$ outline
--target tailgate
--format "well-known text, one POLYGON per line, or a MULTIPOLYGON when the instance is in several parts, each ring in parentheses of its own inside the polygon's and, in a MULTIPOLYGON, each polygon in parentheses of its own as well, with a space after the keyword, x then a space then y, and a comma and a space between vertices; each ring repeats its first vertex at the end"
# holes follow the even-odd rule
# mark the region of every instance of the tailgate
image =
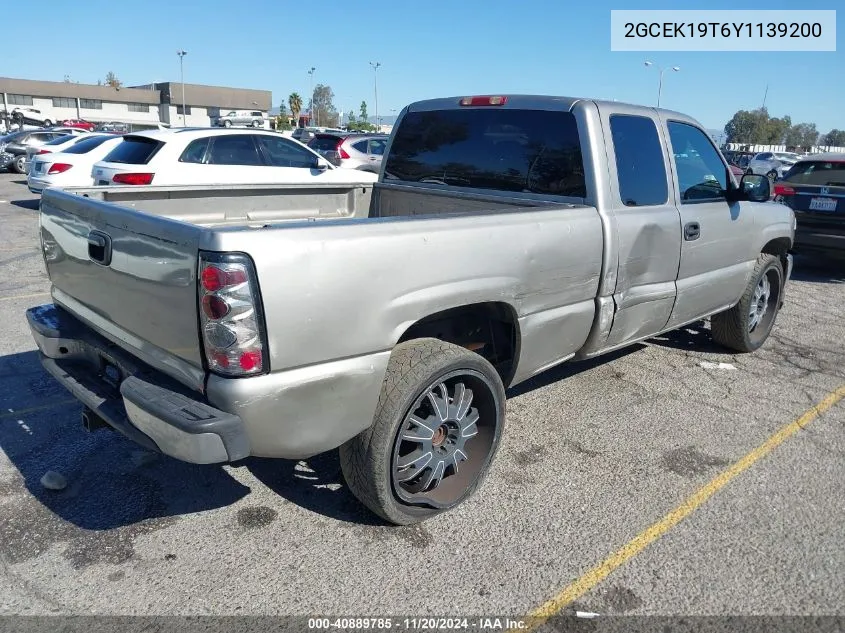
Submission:
POLYGON ((150 364, 195 388, 202 384, 203 370, 198 327, 196 274, 200 228, 186 223, 151 215, 112 203, 96 200, 60 190, 46 189, 42 197, 40 218, 42 244, 47 271, 52 283, 54 300, 110 339, 150 364))

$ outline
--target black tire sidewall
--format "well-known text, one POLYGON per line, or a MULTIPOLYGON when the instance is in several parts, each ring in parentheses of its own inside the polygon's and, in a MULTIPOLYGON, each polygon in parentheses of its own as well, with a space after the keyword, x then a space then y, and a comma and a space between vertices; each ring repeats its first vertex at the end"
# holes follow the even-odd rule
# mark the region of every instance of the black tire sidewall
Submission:
POLYGON ((404 515, 417 521, 449 510, 459 505, 472 495, 483 481, 498 450, 504 425, 506 402, 505 392, 499 375, 489 362, 478 354, 459 348, 466 352, 459 357, 445 359, 439 363, 435 360, 425 373, 415 377, 415 387, 406 391, 401 399, 399 407, 386 407, 377 411, 374 424, 389 424, 389 431, 379 434, 376 441, 371 444, 370 449, 379 455, 380 470, 377 474, 380 489, 378 493, 383 503, 390 508, 390 519, 394 520, 404 515), (497 407, 497 421, 492 444, 475 480, 467 488, 458 500, 446 507, 437 509, 428 507, 408 505, 397 497, 393 489, 392 474, 392 460, 396 437, 410 408, 430 385, 437 382, 442 377, 459 370, 472 370, 484 376, 485 382, 491 391, 497 407))

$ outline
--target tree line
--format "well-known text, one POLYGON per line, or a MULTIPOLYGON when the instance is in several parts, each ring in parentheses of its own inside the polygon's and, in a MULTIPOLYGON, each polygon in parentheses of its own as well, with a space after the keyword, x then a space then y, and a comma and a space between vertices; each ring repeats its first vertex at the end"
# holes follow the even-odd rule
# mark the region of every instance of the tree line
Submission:
POLYGON ((775 145, 786 145, 787 147, 807 150, 814 145, 833 146, 845 146, 845 130, 833 129, 825 134, 821 134, 814 123, 801 123, 793 124, 790 116, 771 117, 767 109, 763 107, 755 110, 741 110, 735 113, 724 129, 727 143, 775 145))
MULTIPOLYGON (((337 110, 333 102, 335 96, 330 86, 319 83, 314 89, 311 99, 305 111, 312 113, 311 126, 337 127, 342 123, 340 114, 337 110)), ((287 102, 280 103, 279 114, 274 121, 276 130, 288 130, 298 125, 303 109, 305 105, 302 98, 296 91, 289 95, 287 102)), ((362 101, 358 115, 353 112, 348 113, 347 129, 355 131, 375 131, 377 127, 368 121, 368 114, 366 101, 362 101)))

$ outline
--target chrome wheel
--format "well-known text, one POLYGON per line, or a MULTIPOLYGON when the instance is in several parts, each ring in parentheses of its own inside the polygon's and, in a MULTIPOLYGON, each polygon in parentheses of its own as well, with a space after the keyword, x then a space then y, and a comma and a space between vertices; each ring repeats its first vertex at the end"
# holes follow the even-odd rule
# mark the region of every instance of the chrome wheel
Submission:
POLYGON ((754 332, 764 317, 768 309, 771 287, 769 280, 767 275, 763 275, 756 287, 752 298, 749 315, 748 326, 749 333, 754 332))
POLYGON ((493 392, 482 374, 469 370, 461 370, 442 377, 427 387, 411 406, 398 430, 393 452, 391 475, 394 493, 405 503, 440 508, 453 504, 463 496, 489 461, 493 447, 497 420, 497 407, 493 392))

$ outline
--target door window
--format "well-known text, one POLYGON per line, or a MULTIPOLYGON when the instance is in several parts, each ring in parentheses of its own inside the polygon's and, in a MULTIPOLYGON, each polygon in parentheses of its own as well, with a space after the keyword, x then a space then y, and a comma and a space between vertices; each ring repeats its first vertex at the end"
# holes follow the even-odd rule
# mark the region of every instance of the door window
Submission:
POLYGON ((251 135, 226 135, 214 138, 208 160, 208 164, 229 165, 264 165, 251 135))
POLYGON ((281 167, 304 168, 310 168, 314 166, 316 162, 316 157, 309 151, 285 139, 267 135, 260 135, 257 138, 268 163, 273 166, 281 167))
POLYGON ((727 168, 707 135, 695 126, 670 120, 668 127, 675 165, 681 202, 683 204, 724 199, 724 192, 727 188, 729 180, 727 168))
POLYGON ((668 185, 663 151, 654 122, 648 117, 628 115, 612 115, 609 120, 615 153, 620 196, 624 206, 651 206, 667 204, 668 196, 668 185))
POLYGON ((371 139, 369 142, 369 154, 379 156, 383 156, 385 151, 386 141, 378 139, 371 139))

